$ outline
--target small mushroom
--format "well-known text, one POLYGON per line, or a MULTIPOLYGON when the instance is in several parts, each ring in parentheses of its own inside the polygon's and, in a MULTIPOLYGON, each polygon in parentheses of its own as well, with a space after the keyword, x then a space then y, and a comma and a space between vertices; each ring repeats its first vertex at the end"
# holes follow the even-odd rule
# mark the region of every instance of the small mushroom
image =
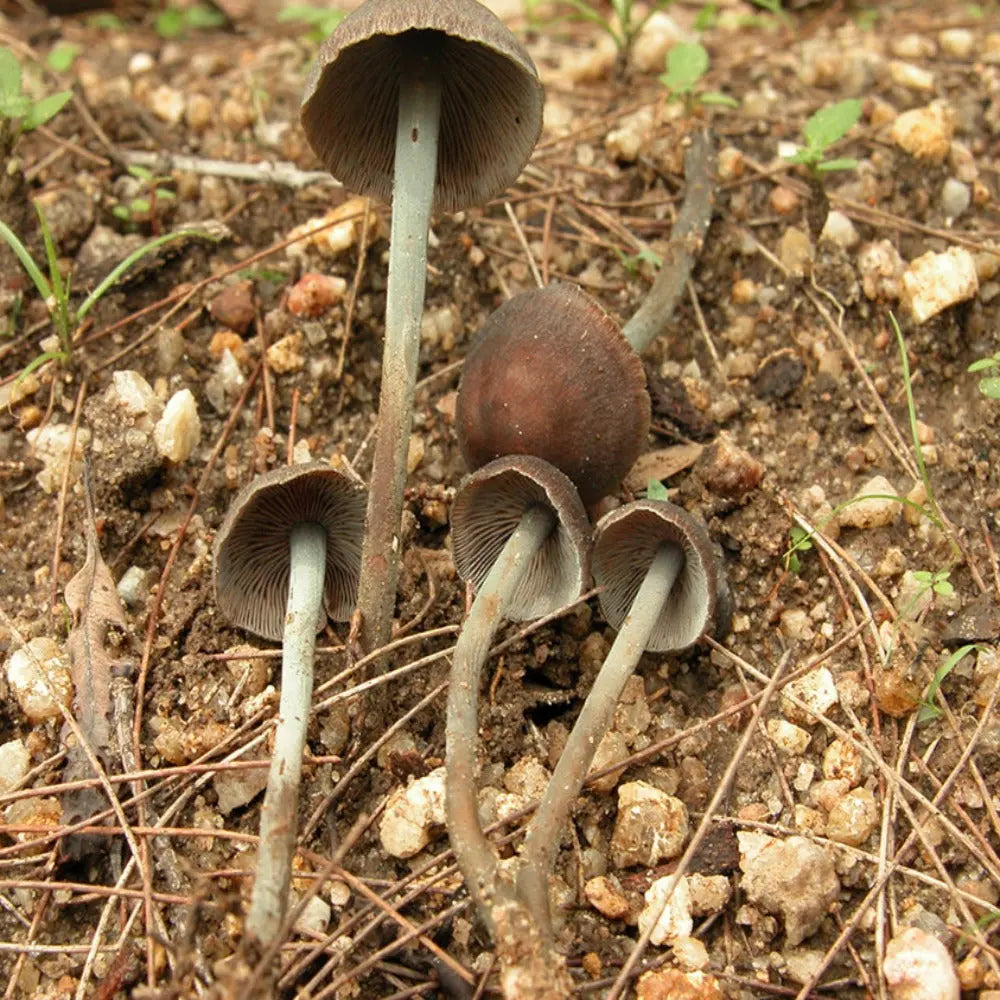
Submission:
MULTIPOLYGON (((471 896, 495 938, 502 968, 516 965, 519 976, 538 976, 552 983, 565 983, 565 969, 553 952, 552 962, 523 966, 526 933, 537 933, 537 925, 500 874, 497 856, 479 823, 476 788, 477 709, 481 671, 497 628, 503 618, 527 619, 549 614, 578 597, 588 580, 589 523, 573 483, 553 466, 533 456, 509 456, 488 464, 473 474, 457 493, 451 514, 455 564, 460 575, 476 587, 477 594, 456 645, 449 688, 446 729, 446 818, 451 843, 471 896)), ((551 995, 534 980, 532 989, 522 995, 551 995)))
POLYGON ((693 644, 711 628, 719 607, 728 603, 728 591, 718 570, 715 550, 703 524, 680 507, 665 501, 640 499, 608 514, 596 525, 593 555, 594 582, 601 588, 599 600, 608 622, 619 631, 576 721, 539 806, 526 832, 517 889, 532 911, 548 919, 548 879, 562 827, 583 784, 597 748, 609 728, 620 695, 644 650, 677 652, 693 644))
POLYGON ((364 491, 345 476, 321 462, 278 468, 254 480, 237 495, 215 539, 214 578, 217 608, 235 625, 283 645, 279 715, 262 813, 258 865, 246 926, 262 943, 271 944, 280 932, 288 902, 302 760, 311 702, 316 635, 329 617, 345 621, 352 613, 359 569, 365 502, 364 491))
POLYGON ((516 180, 541 131, 542 89, 530 57, 496 15, 474 0, 368 0, 342 20, 324 44, 305 88, 301 117, 307 138, 328 169, 349 188, 393 203, 380 408, 359 589, 363 644, 371 651, 389 638, 398 575, 400 522, 425 288, 427 235, 431 210, 454 211, 492 198, 516 180))
POLYGON ((456 406, 456 429, 462 456, 472 470, 504 454, 532 454, 551 462, 574 482, 585 504, 593 504, 617 488, 645 445, 650 421, 650 403, 642 364, 617 325, 591 296, 572 284, 557 283, 514 296, 491 315, 471 345, 466 358, 456 406))

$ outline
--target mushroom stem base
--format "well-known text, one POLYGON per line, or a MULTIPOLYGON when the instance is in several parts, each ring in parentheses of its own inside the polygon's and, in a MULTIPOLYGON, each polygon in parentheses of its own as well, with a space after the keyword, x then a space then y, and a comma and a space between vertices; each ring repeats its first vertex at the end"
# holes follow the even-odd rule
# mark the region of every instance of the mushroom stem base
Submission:
POLYGON ((262 812, 256 876, 246 925, 247 931, 265 945, 273 944, 282 928, 287 910, 296 832, 301 767, 312 697, 316 628, 322 605, 327 549, 327 533, 321 524, 308 522, 295 525, 290 536, 291 569, 283 643, 279 717, 275 732, 274 748, 262 812))

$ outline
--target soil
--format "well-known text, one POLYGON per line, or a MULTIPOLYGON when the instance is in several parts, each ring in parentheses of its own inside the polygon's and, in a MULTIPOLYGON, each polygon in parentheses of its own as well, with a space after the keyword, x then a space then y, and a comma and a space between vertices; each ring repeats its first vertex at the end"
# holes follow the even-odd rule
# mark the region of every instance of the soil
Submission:
MULTIPOLYGON (((398 636, 384 667, 419 666, 368 694, 327 701, 349 687, 346 625, 322 635, 299 821, 298 893, 313 886, 333 907, 327 925, 295 928, 278 955, 279 996, 471 996, 471 990, 427 946, 430 938, 491 995, 500 995, 488 938, 453 871, 431 882, 450 861, 443 827, 413 859, 392 858, 379 840, 379 817, 390 793, 442 764, 448 653, 467 603, 449 553, 448 505, 465 472, 453 430, 455 397, 469 340, 504 299, 540 282, 575 281, 623 323, 645 298, 685 191, 683 156, 687 134, 708 125, 720 154, 713 220, 689 290, 644 360, 654 411, 647 453, 608 509, 661 478, 675 501, 703 516, 722 553, 735 609, 724 641, 675 656, 644 655, 629 697, 649 707, 629 734, 621 773, 582 795, 557 863, 558 941, 581 995, 605 995, 636 946, 643 891, 678 859, 616 868, 611 843, 621 785, 642 780, 684 803, 694 831, 721 782, 732 779, 688 871, 728 877, 733 893, 694 922, 706 960, 690 962, 690 948, 649 944, 632 972, 676 970, 686 985, 646 973, 641 996, 741 997, 886 995, 885 944, 913 926, 942 943, 968 994, 1000 988, 994 937, 1000 881, 996 719, 1000 402, 981 393, 968 365, 1000 350, 997 188, 1000 22, 993 7, 901 2, 860 9, 845 3, 809 4, 781 16, 726 2, 701 38, 713 61, 703 87, 738 98, 738 108, 669 101, 651 28, 625 61, 601 28, 541 7, 532 21, 507 10, 546 83, 546 126, 531 162, 505 199, 433 222, 397 615, 398 636), (811 839, 835 860, 840 889, 801 941, 792 940, 788 914, 748 890, 746 832, 811 839), (849 96, 863 99, 862 120, 832 152, 858 165, 814 179, 779 156, 814 111, 849 96), (976 266, 975 287, 921 323, 903 295, 902 272, 918 256, 955 250, 976 266), (810 713, 777 694, 754 721, 751 702, 773 674, 815 677, 823 667, 836 685, 834 701, 810 713), (937 103, 948 110, 945 148, 928 159, 903 148, 891 129, 898 114, 937 103), (624 918, 595 909, 582 886, 605 872, 628 902, 624 918), (878 475, 883 483, 874 521, 857 528, 844 505, 878 475), (870 820, 843 820, 842 802, 859 789, 875 804, 870 820), (829 206, 849 219, 855 233, 820 239, 829 206), (950 179, 972 199, 959 213, 942 192, 950 179), (844 780, 834 758, 856 747, 857 771, 844 780), (891 316, 898 318, 909 367, 905 374, 891 316), (979 645, 942 671, 954 648, 979 645), (399 727, 371 757, 372 741, 399 727)), ((212 538, 238 488, 296 452, 369 475, 379 384, 390 213, 323 179, 296 120, 302 83, 318 43, 271 8, 234 9, 228 23, 163 39, 148 11, 125 7, 115 28, 82 13, 53 19, 29 4, 0 20, 0 39, 27 67, 32 96, 73 85, 75 99, 46 126, 18 137, 10 170, 43 205, 77 304, 139 242, 187 223, 213 224, 218 240, 191 238, 146 257, 96 303, 76 332, 71 358, 16 377, 51 345, 47 308, 6 249, 0 287, 0 651, 6 660, 30 638, 51 637, 63 650, 75 625, 63 591, 89 558, 83 464, 45 463, 38 432, 62 425, 89 458, 99 549, 116 582, 137 566, 114 650, 125 711, 138 704, 138 758, 107 756, 111 774, 145 769, 141 782, 114 785, 142 850, 145 888, 121 834, 65 843, 71 792, 48 789, 67 778, 62 719, 29 720, 6 673, 0 680, 0 744, 21 741, 31 769, 0 797, 0 977, 5 997, 248 996, 243 928, 261 796, 223 812, 218 775, 261 775, 221 764, 256 752, 276 711, 277 650, 229 626, 216 611, 211 572, 212 538), (139 372, 161 404, 189 388, 201 423, 199 444, 172 462, 156 448, 152 417, 115 401, 113 374, 139 372), (344 279, 335 301, 314 317, 294 312, 297 283, 310 272, 344 279), (341 249, 327 253, 292 230, 340 205, 349 224, 341 249), (58 42, 80 47, 68 72, 39 68, 58 42), (250 179, 214 175, 210 161, 257 165, 250 179), (136 152, 153 153, 155 183, 128 173, 136 152), (260 167, 280 160, 302 184, 281 183, 260 167)), ((594 597, 537 627, 505 626, 480 699, 482 785, 499 793, 515 764, 534 757, 550 769, 613 636, 594 597)), ((42 239, 21 191, 0 204, 0 215, 43 260, 42 239)), ((701 5, 675 4, 669 13, 689 32, 701 5)))

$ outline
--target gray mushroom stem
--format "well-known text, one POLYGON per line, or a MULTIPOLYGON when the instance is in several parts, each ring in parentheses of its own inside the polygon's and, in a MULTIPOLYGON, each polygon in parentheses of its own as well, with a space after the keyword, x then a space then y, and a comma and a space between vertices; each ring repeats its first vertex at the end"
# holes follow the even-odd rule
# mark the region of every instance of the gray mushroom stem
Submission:
POLYGON ((683 549, 676 544, 662 543, 646 573, 626 618, 601 668, 576 721, 537 810, 528 826, 521 854, 522 863, 517 882, 519 894, 540 926, 550 933, 548 878, 563 829, 588 772, 599 744, 610 727, 616 706, 626 683, 635 670, 685 561, 683 549))
POLYGON ((401 79, 395 151, 392 213, 386 311, 386 326, 377 435, 369 493, 357 605, 362 619, 362 643, 369 652, 389 641, 397 587, 400 552, 399 537, 426 282, 427 238, 436 177, 442 85, 439 70, 431 54, 409 55, 401 79))
POLYGON ((456 644, 449 689, 446 728, 447 827, 459 867, 481 914, 495 933, 494 907, 505 895, 498 883, 498 859, 480 825, 476 789, 478 722, 477 708, 482 667, 511 597, 522 580, 532 560, 556 524, 555 513, 538 505, 527 510, 495 561, 477 595, 456 644))
POLYGON ((301 768, 312 696, 316 624, 321 616, 327 555, 327 531, 321 524, 303 521, 292 528, 289 541, 291 565, 283 643, 279 716, 262 812, 257 868, 246 925, 247 931, 267 945, 277 940, 287 909, 296 833, 301 768))

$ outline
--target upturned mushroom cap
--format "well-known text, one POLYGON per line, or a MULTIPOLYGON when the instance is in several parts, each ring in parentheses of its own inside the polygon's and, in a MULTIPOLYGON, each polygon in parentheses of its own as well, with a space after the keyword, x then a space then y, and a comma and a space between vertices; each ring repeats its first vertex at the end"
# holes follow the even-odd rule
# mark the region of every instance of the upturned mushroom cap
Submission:
POLYGON ((255 479, 236 495, 214 541, 214 581, 217 607, 232 624, 272 641, 282 640, 289 584, 290 564, 289 537, 293 526, 306 520, 325 526, 327 551, 324 592, 324 613, 317 622, 317 632, 324 627, 327 617, 336 621, 349 620, 354 608, 360 565, 366 501, 364 490, 341 473, 320 462, 277 468, 255 479))
POLYGON ((690 646, 704 634, 713 631, 719 597, 728 591, 720 583, 715 550, 704 525, 687 511, 667 501, 637 500, 605 515, 595 527, 593 562, 595 582, 602 590, 598 599, 608 623, 619 629, 629 612, 634 598, 660 546, 666 544, 675 546, 683 552, 684 562, 646 647, 654 652, 675 652, 690 646))
POLYGON ((339 24, 322 46, 305 88, 301 118, 308 140, 329 171, 352 190, 388 201, 392 194, 399 84, 404 59, 426 55, 442 75, 441 119, 434 210, 454 211, 490 200, 516 181, 541 132, 543 92, 532 60, 503 23, 477 0, 367 0, 339 24))
POLYGON ((470 347, 464 365, 456 407, 456 427, 461 454, 472 470, 504 454, 532 454, 551 462, 574 482, 585 504, 592 504, 617 488, 645 445, 650 421, 650 404, 642 363, 626 341, 619 327, 593 298, 572 284, 559 283, 518 294, 492 313, 470 347))
POLYGON ((526 511, 536 505, 552 510, 557 520, 551 534, 533 560, 523 581, 511 599, 505 615, 515 621, 531 620, 549 614, 578 598, 589 580, 590 525, 575 487, 559 470, 535 456, 506 456, 477 470, 461 485, 452 506, 451 523, 455 567, 462 578, 479 588, 526 511))

